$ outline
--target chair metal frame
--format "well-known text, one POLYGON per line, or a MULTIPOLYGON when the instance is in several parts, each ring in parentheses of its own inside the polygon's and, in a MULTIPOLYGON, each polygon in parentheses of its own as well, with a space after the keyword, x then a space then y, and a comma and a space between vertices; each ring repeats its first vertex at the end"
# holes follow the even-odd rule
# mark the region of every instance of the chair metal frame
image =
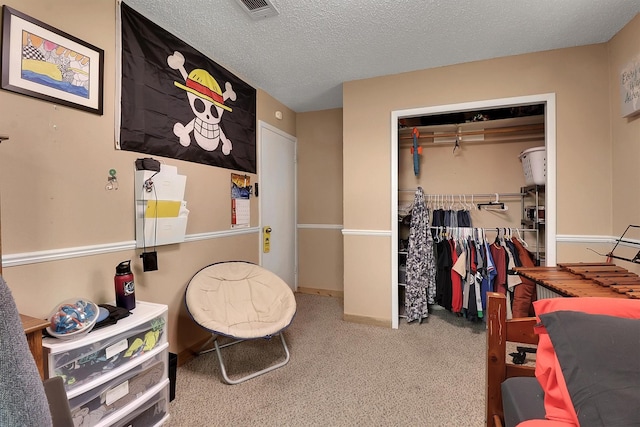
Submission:
POLYGON ((287 364, 290 359, 290 354, 284 338, 284 331, 281 331, 269 337, 264 338, 267 339, 279 334, 285 354, 285 360, 282 361, 263 369, 244 376, 237 379, 231 379, 228 375, 222 356, 221 349, 227 347, 249 340, 243 339, 237 339, 231 342, 220 345, 218 341, 219 334, 212 334, 208 341, 205 342, 198 353, 200 355, 215 351, 217 354, 219 365, 222 375, 226 383, 233 385, 238 384, 261 375, 279 368, 287 364), (205 349, 213 342, 214 348, 205 349))

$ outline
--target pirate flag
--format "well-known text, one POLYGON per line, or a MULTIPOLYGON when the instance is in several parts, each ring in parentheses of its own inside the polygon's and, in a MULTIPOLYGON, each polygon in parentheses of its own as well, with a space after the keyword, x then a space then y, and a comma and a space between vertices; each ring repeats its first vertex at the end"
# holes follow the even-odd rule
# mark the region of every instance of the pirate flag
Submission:
POLYGON ((122 84, 121 89, 121 119, 119 145, 120 149, 194 162, 251 173, 256 173, 256 90, 224 68, 138 13, 125 4, 121 3, 122 84))

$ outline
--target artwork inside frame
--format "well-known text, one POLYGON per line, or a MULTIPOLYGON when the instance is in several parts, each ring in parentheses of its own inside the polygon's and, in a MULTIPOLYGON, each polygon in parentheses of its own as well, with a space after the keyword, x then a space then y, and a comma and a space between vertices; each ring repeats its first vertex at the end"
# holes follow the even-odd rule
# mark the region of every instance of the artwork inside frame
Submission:
POLYGON ((629 117, 638 114, 640 111, 640 54, 626 64, 620 73, 620 87, 621 109, 622 117, 629 117))
POLYGON ((103 50, 5 5, 3 10, 2 67, 2 89, 101 115, 103 114, 104 58, 103 50))

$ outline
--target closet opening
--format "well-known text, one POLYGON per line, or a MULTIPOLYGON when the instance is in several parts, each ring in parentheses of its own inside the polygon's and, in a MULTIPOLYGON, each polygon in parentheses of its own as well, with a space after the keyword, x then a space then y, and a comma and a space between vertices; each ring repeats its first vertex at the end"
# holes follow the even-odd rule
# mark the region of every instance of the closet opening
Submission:
POLYGON ((556 147, 555 94, 534 95, 393 111, 391 115, 391 281, 392 327, 397 328, 400 322, 402 279, 402 253, 406 248, 407 219, 400 214, 409 209, 417 189, 422 188, 427 206, 465 210, 469 210, 473 228, 478 232, 486 232, 487 238, 493 238, 499 233, 517 234, 534 249, 541 265, 556 266, 556 244, 555 159, 556 147), (543 159, 544 175, 537 175, 533 185, 530 173, 526 176, 523 165, 529 152, 543 159))

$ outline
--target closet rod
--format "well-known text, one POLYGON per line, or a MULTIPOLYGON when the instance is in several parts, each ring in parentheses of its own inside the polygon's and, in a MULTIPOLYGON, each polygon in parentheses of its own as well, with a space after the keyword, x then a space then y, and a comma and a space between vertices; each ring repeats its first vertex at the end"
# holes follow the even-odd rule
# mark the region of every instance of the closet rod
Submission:
MULTIPOLYGON (((526 193, 495 193, 473 194, 458 194, 444 193, 434 194, 424 193, 425 197, 431 196, 448 197, 454 196, 454 198, 463 197, 485 198, 494 198, 494 200, 497 195, 499 199, 500 198, 519 197, 517 198, 523 197, 526 193)), ((399 192, 413 192, 417 191, 417 187, 416 189, 398 189, 399 192)))
POLYGON ((528 232, 536 232, 540 230, 528 228, 501 227, 461 227, 439 226, 431 226, 428 228, 437 230, 442 229, 471 229, 487 231, 498 231, 498 229, 501 231, 505 230, 528 232))

